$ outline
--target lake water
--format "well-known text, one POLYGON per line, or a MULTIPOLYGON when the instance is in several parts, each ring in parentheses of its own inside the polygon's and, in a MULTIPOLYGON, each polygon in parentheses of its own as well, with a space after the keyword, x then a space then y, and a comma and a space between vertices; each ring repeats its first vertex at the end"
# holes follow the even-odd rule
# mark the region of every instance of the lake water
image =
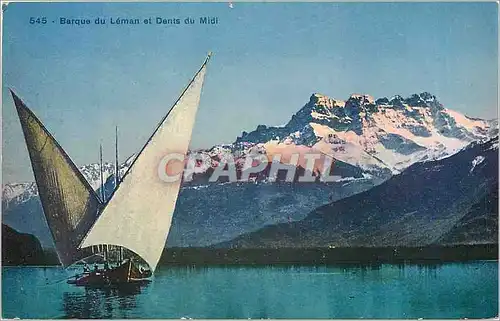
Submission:
POLYGON ((2 272, 2 314, 4 318, 235 318, 482 318, 498 316, 498 262, 487 261, 428 266, 416 265, 383 265, 371 267, 279 266, 246 267, 242 266, 220 267, 160 267, 150 284, 122 289, 89 289, 77 287, 59 281, 74 274, 79 270, 65 270, 59 267, 3 267, 2 272))

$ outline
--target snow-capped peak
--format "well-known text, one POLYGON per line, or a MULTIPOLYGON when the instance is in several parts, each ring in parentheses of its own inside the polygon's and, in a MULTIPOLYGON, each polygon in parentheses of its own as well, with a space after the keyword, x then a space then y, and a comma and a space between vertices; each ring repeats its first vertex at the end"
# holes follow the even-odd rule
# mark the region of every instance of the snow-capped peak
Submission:
MULTIPOLYGON (((284 127, 271 127, 260 125, 256 130, 249 133, 244 132, 235 142, 264 143, 273 140, 285 143, 313 147, 317 144, 325 144, 323 138, 333 135, 346 142, 351 146, 348 151, 331 146, 332 156, 338 159, 348 160, 351 165, 366 167, 379 166, 395 171, 399 171, 416 162, 440 158, 454 153, 473 141, 486 139, 498 133, 498 124, 496 120, 490 121, 468 117, 460 113, 444 107, 435 96, 427 92, 422 92, 405 98, 398 94, 390 98, 383 97, 376 99, 366 94, 352 94, 346 101, 331 98, 322 94, 314 93, 309 100, 290 120, 284 127), (352 148, 360 149, 355 153, 352 148), (360 156, 353 158, 353 153, 360 156)), ((325 146, 320 147, 325 150, 325 146)))
POLYGON ((9 207, 10 201, 14 201, 16 203, 21 203, 26 201, 32 197, 38 195, 36 184, 33 182, 27 182, 25 183, 18 183, 6 184, 2 186, 2 199, 4 206, 4 210, 9 207))
POLYGON ((369 95, 361 94, 352 94, 349 99, 350 100, 355 100, 360 102, 363 104, 373 104, 375 101, 373 97, 369 95))
POLYGON ((329 109, 331 109, 335 107, 343 107, 345 106, 345 102, 346 101, 333 99, 325 95, 317 93, 315 93, 311 96, 310 101, 310 103, 327 107, 329 109))

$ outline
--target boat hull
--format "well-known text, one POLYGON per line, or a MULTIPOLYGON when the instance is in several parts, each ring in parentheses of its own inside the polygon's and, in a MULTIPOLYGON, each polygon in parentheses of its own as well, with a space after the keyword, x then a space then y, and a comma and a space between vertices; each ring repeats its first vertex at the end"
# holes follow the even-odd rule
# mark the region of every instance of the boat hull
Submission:
POLYGON ((138 283, 146 283, 150 281, 151 273, 149 270, 142 270, 131 261, 130 260, 117 267, 109 269, 105 269, 85 273, 82 275, 78 275, 73 279, 67 281, 68 284, 73 284, 77 286, 103 286, 138 283))

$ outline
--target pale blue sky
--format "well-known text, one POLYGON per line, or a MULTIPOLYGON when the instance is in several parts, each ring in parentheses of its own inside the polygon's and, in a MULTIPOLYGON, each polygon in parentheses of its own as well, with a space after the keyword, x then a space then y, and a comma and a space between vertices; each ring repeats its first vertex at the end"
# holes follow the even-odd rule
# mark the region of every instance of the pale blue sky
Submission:
POLYGON ((43 122, 78 165, 97 161, 99 142, 104 143, 106 160, 113 161, 114 125, 120 126, 121 160, 139 149, 210 51, 214 53, 208 72, 191 144, 192 148, 207 147, 217 143, 232 142, 244 130, 251 131, 259 124, 282 125, 306 103, 314 91, 344 100, 352 93, 366 93, 377 97, 428 91, 436 95, 445 106, 475 117, 497 118, 497 35, 497 4, 491 3, 236 3, 232 10, 227 3, 106 3, 77 4, 67 3, 15 3, 8 6, 4 14, 3 93, 3 182, 32 180, 32 173, 18 120, 7 88, 11 86, 43 122), (169 26, 151 25, 129 26, 62 26, 50 21, 64 17, 95 18, 99 16, 137 18, 157 17, 174 18, 217 16, 220 22, 217 26, 169 26), (30 25, 28 18, 32 17, 47 16, 49 23, 43 26, 30 25))

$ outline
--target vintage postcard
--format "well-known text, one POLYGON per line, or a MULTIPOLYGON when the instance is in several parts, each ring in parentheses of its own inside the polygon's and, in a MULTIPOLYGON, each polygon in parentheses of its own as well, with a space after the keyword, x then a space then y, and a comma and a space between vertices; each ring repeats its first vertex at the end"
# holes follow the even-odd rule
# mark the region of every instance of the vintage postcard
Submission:
POLYGON ((430 2, 358 3, 345 2, 79 3, 2 3, 2 223, 1 314, 6 319, 98 318, 103 319, 436 319, 495 318, 498 314, 498 6, 495 2, 434 3, 430 2))

